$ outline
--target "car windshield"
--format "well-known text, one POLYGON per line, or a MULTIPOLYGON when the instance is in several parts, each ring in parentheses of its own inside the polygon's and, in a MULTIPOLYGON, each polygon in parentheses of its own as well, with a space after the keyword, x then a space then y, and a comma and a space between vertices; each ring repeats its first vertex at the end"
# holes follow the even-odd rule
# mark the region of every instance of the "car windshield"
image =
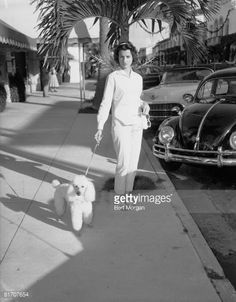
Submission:
POLYGON ((197 82, 201 81, 201 80, 212 72, 210 69, 206 69, 200 68, 202 69, 193 68, 195 69, 179 69, 167 71, 164 73, 162 79, 161 84, 165 84, 179 82, 197 82))
POLYGON ((201 103, 211 103, 220 98, 230 97, 231 100, 234 101, 236 100, 236 79, 235 77, 233 78, 220 78, 212 79, 203 83, 198 91, 197 96, 197 101, 201 103))
POLYGON ((144 65, 142 66, 138 68, 137 68, 141 74, 145 75, 147 74, 160 73, 160 68, 158 67, 153 66, 155 65, 144 65))

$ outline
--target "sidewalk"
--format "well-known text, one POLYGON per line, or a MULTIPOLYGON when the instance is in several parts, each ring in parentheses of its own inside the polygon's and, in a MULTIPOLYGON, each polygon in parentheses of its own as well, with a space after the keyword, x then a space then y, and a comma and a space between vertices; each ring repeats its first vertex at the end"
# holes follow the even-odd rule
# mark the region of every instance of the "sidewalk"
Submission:
MULTIPOLYGON (((89 163, 94 145, 94 136, 96 129, 96 114, 77 114, 80 104, 77 86, 63 85, 56 94, 52 94, 47 98, 43 98, 40 91, 27 98, 27 103, 14 103, 8 104, 6 111, 1 114, 1 202, 0 206, 1 216, 1 240, 0 244, 1 260, 1 301, 22 301, 22 298, 4 299, 3 295, 10 291, 19 296, 18 290, 26 292, 29 296, 26 301, 39 302, 43 301, 62 302, 68 301, 94 302, 202 302, 235 301, 231 286, 224 277, 221 269, 174 189, 168 177, 152 154, 144 140, 141 154, 138 174, 147 176, 155 181, 157 188, 152 191, 136 191, 137 194, 153 196, 170 196, 171 202, 145 204, 139 211, 135 210, 120 211, 114 209, 114 196, 103 189, 105 181, 114 176, 115 166, 115 158, 110 131, 110 119, 106 124, 104 138, 95 155, 88 175, 95 183, 97 195, 94 211, 93 227, 85 227, 80 238, 72 231, 68 215, 59 223, 52 209, 51 203, 54 190, 51 185, 52 179, 58 179, 62 182, 68 182, 76 174, 84 173, 89 163), (219 278, 209 279, 215 273, 219 278)), ((86 97, 92 97, 93 91, 86 91, 86 97)))

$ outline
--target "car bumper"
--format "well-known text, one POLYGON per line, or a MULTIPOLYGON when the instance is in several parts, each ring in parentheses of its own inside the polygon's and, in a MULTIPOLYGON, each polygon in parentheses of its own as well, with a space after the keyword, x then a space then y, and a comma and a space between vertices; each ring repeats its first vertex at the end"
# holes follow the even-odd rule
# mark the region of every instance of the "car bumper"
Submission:
POLYGON ((177 148, 171 147, 168 145, 162 145, 155 143, 153 146, 153 153, 155 156, 168 162, 180 162, 188 164, 199 164, 215 166, 221 167, 226 166, 236 166, 236 151, 225 150, 224 152, 220 147, 217 151, 202 151, 177 148))

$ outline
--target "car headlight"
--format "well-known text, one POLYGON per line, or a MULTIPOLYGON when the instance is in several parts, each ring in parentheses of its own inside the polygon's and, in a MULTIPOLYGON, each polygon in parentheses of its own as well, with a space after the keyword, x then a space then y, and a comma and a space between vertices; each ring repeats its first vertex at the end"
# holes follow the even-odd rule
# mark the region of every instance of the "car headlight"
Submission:
POLYGON ((173 107, 172 107, 171 111, 176 113, 177 115, 181 115, 182 111, 180 107, 179 106, 175 106, 173 107))
POLYGON ((168 126, 163 126, 160 130, 158 137, 160 142, 163 144, 167 144, 171 142, 174 136, 174 131, 172 127, 168 126))
POLYGON ((229 138, 230 145, 232 149, 236 150, 236 131, 234 132, 230 135, 230 140, 229 138))
POLYGON ((192 94, 186 93, 183 95, 183 100, 187 103, 191 103, 192 102, 194 97, 193 96, 192 94))

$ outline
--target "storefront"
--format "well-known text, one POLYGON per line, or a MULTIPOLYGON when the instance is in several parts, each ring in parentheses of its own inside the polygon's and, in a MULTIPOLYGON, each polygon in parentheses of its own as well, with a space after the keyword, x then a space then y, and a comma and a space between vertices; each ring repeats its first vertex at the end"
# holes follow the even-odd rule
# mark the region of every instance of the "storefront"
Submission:
POLYGON ((236 63, 236 33, 235 33, 222 37, 221 43, 223 48, 224 60, 231 62, 232 62, 236 63))
POLYGON ((0 19, 0 81, 4 86, 7 93, 7 102, 18 101, 25 101, 26 97, 26 90, 30 84, 34 88, 32 89, 36 89, 37 84, 37 80, 39 73, 39 60, 37 56, 36 39, 31 38, 18 31, 0 19))

